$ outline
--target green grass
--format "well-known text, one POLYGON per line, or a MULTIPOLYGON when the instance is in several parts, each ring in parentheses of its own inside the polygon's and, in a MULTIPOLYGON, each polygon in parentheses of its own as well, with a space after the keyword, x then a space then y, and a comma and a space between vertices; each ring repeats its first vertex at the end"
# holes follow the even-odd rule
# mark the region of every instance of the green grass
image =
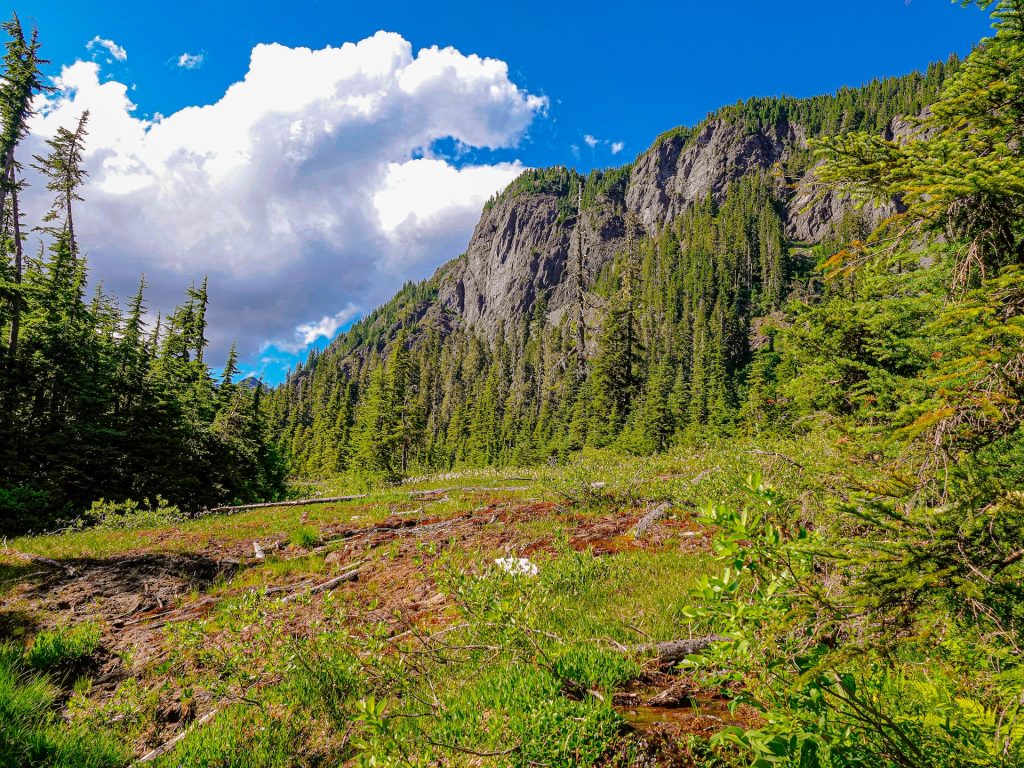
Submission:
POLYGON ((43 672, 51 672, 60 669, 73 670, 73 667, 97 651, 100 645, 100 626, 94 622, 86 622, 73 627, 62 626, 52 630, 45 630, 36 635, 25 655, 26 664, 33 669, 43 672))
POLYGON ((153 762, 154 768, 177 768, 181 766, 221 766, 235 768, 285 768, 296 765, 295 751, 302 741, 301 725, 304 718, 300 712, 289 710, 263 710, 244 704, 227 707, 208 724, 196 729, 171 753, 153 762))
POLYGON ((288 540, 291 545, 302 548, 309 548, 314 546, 320 542, 320 532, 317 528, 307 525, 301 525, 290 532, 288 540))
POLYGON ((288 538, 297 530, 310 527, 303 520, 303 511, 311 524, 348 522, 355 517, 372 522, 387 517, 387 510, 374 505, 369 512, 362 507, 363 502, 354 501, 301 508, 289 507, 252 510, 230 515, 216 515, 183 522, 177 525, 130 531, 116 531, 89 529, 42 536, 25 537, 12 540, 9 545, 16 550, 55 559, 105 558, 131 551, 157 551, 171 553, 200 552, 212 542, 234 542, 278 536, 288 538))
POLYGON ((0 646, 0 765, 22 768, 115 768, 128 764, 128 753, 112 736, 99 730, 66 725, 57 715, 58 690, 44 678, 26 669, 20 650, 11 645, 0 646))
MULTIPOLYGON (((429 639, 387 639, 402 628, 386 593, 373 578, 312 599, 297 590, 288 603, 264 594, 263 586, 316 582, 337 568, 325 562, 326 551, 302 555, 286 549, 211 585, 205 592, 217 600, 211 612, 166 625, 161 660, 126 677, 114 697, 96 703, 85 686, 71 697, 67 711, 74 727, 101 728, 115 720, 125 748, 138 752, 168 702, 188 707, 195 717, 218 705, 218 717, 191 732, 159 765, 239 765, 254 768, 295 768, 315 764, 418 766, 422 764, 592 765, 623 749, 622 719, 611 704, 613 693, 636 679, 647 660, 623 647, 703 633, 687 617, 692 587, 714 568, 711 553, 682 547, 682 538, 602 555, 569 547, 577 529, 640 515, 653 502, 671 501, 678 519, 690 518, 706 503, 743 501, 739 480, 758 469, 790 497, 789 514, 802 520, 819 515, 840 479, 850 472, 824 438, 813 436, 786 442, 740 439, 711 443, 648 458, 587 450, 567 466, 495 470, 466 469, 369 491, 366 499, 317 506, 268 508, 131 531, 87 530, 14 541, 16 549, 58 559, 105 558, 128 552, 250 552, 252 541, 285 542, 302 551, 329 542, 340 528, 372 526, 399 512, 435 519, 533 501, 555 502, 536 516, 481 527, 481 542, 424 540, 412 552, 403 538, 358 555, 370 573, 412 566, 401 589, 439 588, 449 599, 419 630, 429 639), (508 554, 506 533, 519 543, 544 542, 531 556, 539 575, 511 577, 495 568, 493 559, 508 554), (409 490, 446 489, 446 496, 430 502, 409 494, 409 490)), ((30 654, 41 669, 90 652, 85 629, 40 633, 30 654)), ((352 491, 343 479, 316 489, 333 495, 352 491)), ((11 564, 11 580, 19 579, 23 564, 11 564)))

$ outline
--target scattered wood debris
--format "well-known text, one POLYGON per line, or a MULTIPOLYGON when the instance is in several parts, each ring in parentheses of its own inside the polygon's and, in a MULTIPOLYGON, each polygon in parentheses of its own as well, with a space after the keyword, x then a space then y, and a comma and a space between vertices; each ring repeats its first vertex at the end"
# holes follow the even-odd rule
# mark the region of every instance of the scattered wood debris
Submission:
POLYGON ((234 506, 223 506, 203 510, 197 513, 195 517, 217 514, 231 513, 263 508, 280 507, 289 507, 346 502, 366 498, 367 494, 358 494, 355 495, 314 498, 295 500, 268 502, 234 506))

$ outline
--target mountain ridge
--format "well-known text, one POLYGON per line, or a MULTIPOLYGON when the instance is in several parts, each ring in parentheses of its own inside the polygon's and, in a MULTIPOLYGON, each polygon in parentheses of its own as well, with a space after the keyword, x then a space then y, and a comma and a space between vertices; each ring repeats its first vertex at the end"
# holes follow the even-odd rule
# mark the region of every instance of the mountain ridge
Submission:
POLYGON ((755 357, 772 352, 763 335, 767 320, 781 312, 788 297, 821 290, 813 272, 825 241, 862 238, 899 203, 853 205, 842 193, 817 188, 811 138, 863 130, 887 136, 908 135, 959 62, 951 60, 916 73, 808 99, 758 98, 719 109, 698 125, 664 132, 632 164, 584 175, 563 166, 528 170, 486 203, 466 250, 422 282, 409 284, 293 371, 271 397, 273 430, 296 467, 310 473, 346 471, 356 466, 394 478, 412 467, 451 467, 458 463, 533 462, 587 445, 607 445, 632 429, 647 451, 703 429, 720 429, 740 418, 755 357), (661 420, 657 431, 640 425, 650 419, 661 420), (644 415, 653 406, 667 416, 644 415))
MULTIPOLYGON (((587 276, 591 280, 626 243, 626 218, 632 215, 644 234, 653 236, 708 192, 719 203, 728 185, 751 172, 773 172, 777 194, 786 201, 786 235, 789 240, 809 244, 818 243, 851 204, 832 190, 817 190, 807 140, 817 135, 868 128, 891 135, 906 135, 913 129, 907 113, 919 114, 937 95, 938 89, 958 64, 956 57, 932 65, 924 72, 876 81, 860 88, 840 88, 835 94, 798 99, 791 97, 757 97, 716 110, 696 126, 679 126, 663 133, 631 163, 583 175, 563 165, 528 170, 486 203, 465 251, 439 267, 423 284, 436 284, 438 302, 467 325, 493 339, 501 321, 515 322, 529 315, 539 294, 547 292, 550 317, 556 321, 566 300, 567 286, 563 284, 573 238, 582 234, 587 276), (574 202, 577 183, 583 186, 584 211, 582 233, 574 202), (872 87, 886 91, 891 103, 870 103, 872 87), (829 125, 828 110, 838 104, 843 117, 829 125), (552 175, 562 173, 565 179, 552 181, 552 175)), ((895 210, 895 205, 881 207, 866 205, 872 223, 895 210)), ((445 326, 440 317, 427 318, 445 326)), ((336 348, 344 333, 329 346, 336 348)))

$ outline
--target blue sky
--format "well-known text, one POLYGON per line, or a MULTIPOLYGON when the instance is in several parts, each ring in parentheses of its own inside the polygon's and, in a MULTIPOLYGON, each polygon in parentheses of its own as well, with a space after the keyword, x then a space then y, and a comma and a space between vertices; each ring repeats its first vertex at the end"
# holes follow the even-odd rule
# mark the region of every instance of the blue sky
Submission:
POLYGON ((85 106, 94 110, 94 154, 83 231, 95 273, 121 294, 146 271, 153 312, 169 307, 192 278, 210 272, 216 354, 237 337, 246 367, 275 383, 296 359, 394 292, 405 279, 420 279, 464 248, 482 200, 525 167, 567 163, 583 170, 628 162, 668 127, 697 122, 716 107, 755 95, 810 95, 920 68, 953 52, 963 54, 990 29, 986 14, 942 0, 861 0, 857 2, 607 3, 557 2, 479 3, 179 2, 48 2, 20 2, 17 13, 39 25, 51 76, 73 66, 34 130, 40 139, 85 106), (370 39, 379 30, 393 32, 337 56, 305 54, 370 39), (347 67, 359 69, 358 78, 331 74, 347 67), (432 57, 418 53, 435 45, 441 51, 432 57))

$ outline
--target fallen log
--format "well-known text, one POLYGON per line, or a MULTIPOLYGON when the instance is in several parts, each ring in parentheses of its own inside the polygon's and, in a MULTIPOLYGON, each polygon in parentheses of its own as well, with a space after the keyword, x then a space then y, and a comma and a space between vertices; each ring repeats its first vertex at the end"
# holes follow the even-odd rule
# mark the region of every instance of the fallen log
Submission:
POLYGON ((665 517, 671 509, 671 505, 664 501, 642 517, 633 530, 633 535, 635 539, 642 539, 650 527, 659 520, 665 517))
POLYGON ((231 513, 255 509, 277 507, 290 507, 343 502, 366 498, 367 494, 357 494, 355 495, 315 498, 261 503, 233 506, 224 506, 206 509, 196 513, 194 517, 199 517, 214 514, 231 513))
POLYGON ((430 495, 438 495, 447 493, 448 491, 457 490, 459 488, 448 487, 440 488, 417 490, 408 491, 408 495, 411 497, 425 496, 430 495))
POLYGON ((347 582, 358 581, 359 577, 359 569, 354 569, 350 571, 333 578, 310 589, 310 594, 315 594, 331 590, 342 583, 347 582))
MULTIPOLYGON (((350 571, 333 578, 327 581, 309 588, 309 594, 316 594, 334 589, 341 584, 347 582, 358 581, 359 575, 359 569, 355 568, 350 571)), ((288 590, 292 593, 281 598, 280 602, 284 603, 288 602, 305 593, 302 588, 308 585, 308 582, 304 582, 288 590)), ((265 594, 271 594, 273 590, 267 590, 265 594)))
POLYGON ((650 698, 646 701, 645 706, 652 707, 675 707, 691 705, 698 691, 691 681, 687 679, 682 679, 676 681, 669 687, 650 698))
POLYGON ((653 652, 661 665, 674 665, 684 660, 687 656, 701 652, 715 643, 728 640, 728 637, 713 634, 689 639, 683 639, 654 643, 648 643, 632 646, 630 650, 636 653, 647 654, 653 652))

